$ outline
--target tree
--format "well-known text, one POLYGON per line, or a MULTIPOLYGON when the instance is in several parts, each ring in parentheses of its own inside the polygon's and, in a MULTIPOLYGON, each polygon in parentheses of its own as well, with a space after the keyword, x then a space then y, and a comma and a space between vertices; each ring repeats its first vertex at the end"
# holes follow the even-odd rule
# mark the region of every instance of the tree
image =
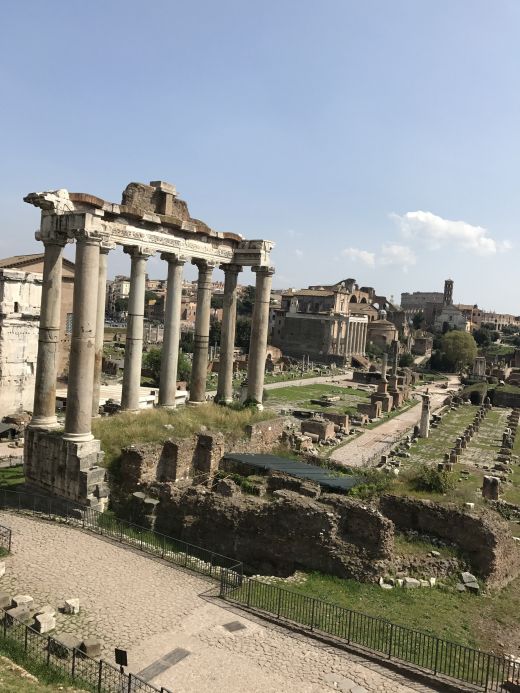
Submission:
POLYGON ((255 300, 256 290, 254 286, 250 285, 245 288, 243 295, 238 299, 237 304, 237 311, 238 315, 247 316, 251 316, 252 314, 254 302, 255 300))
POLYGON ((210 324, 209 341, 209 345, 212 346, 216 345, 220 345, 221 337, 221 331, 222 323, 217 320, 212 320, 210 324))
POLYGON ((248 353, 251 333, 251 319, 243 317, 238 317, 236 323, 236 332, 235 343, 236 347, 243 349, 248 353))
POLYGON ((472 335, 467 332, 456 330, 452 330, 444 335, 442 339, 442 350, 448 362, 451 363, 454 369, 459 369, 472 364, 477 355, 477 345, 472 335))
POLYGON ((484 328, 479 329, 474 331, 473 336, 477 345, 480 347, 485 347, 490 345, 491 339, 489 330, 484 328))
POLYGON ((421 312, 414 314, 413 318, 412 319, 414 329, 420 329, 424 323, 425 319, 424 314, 421 310, 421 312))
POLYGON ((223 294, 214 295, 211 296, 211 308, 214 309, 219 309, 223 308, 223 298, 224 300, 223 294))
MULTIPOLYGON (((153 347, 143 355, 143 368, 150 371, 157 386, 160 382, 160 378, 162 354, 162 348, 153 347)), ((177 376, 177 380, 184 381, 188 381, 191 374, 191 360, 180 350, 178 359, 177 376)))
POLYGON ((412 354, 408 353, 405 353, 400 356, 399 361, 399 366, 404 367, 411 367, 414 363, 414 358, 412 354))

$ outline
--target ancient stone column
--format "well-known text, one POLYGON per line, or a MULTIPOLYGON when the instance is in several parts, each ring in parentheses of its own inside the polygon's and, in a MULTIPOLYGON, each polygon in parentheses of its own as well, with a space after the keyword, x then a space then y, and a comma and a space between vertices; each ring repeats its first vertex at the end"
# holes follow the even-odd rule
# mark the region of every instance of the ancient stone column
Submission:
POLYGON ((430 429, 430 396, 426 394, 422 394, 422 405, 419 436, 422 438, 428 438, 430 429))
POLYGON ((145 288, 146 278, 146 262, 152 251, 139 247, 125 247, 123 251, 131 255, 131 265, 130 284, 124 366, 121 406, 122 410, 138 411, 139 407, 143 341, 145 288))
POLYGON ((92 416, 95 417, 99 416, 99 409, 101 378, 103 353, 105 316, 106 289, 108 258, 108 252, 115 246, 101 245, 100 249, 98 281, 97 302, 96 334, 95 339, 95 356, 93 385, 92 416))
POLYGON ((254 266, 251 270, 256 273, 256 292, 252 318, 252 324, 249 350, 247 379, 248 383, 248 401, 257 404, 260 408, 262 405, 268 331, 269 320, 270 300, 272 278, 274 271, 273 267, 254 266))
POLYGON ((381 378, 381 379, 386 381, 388 356, 386 352, 385 352, 382 357, 381 378))
POLYGON ((212 274, 215 264, 202 260, 194 260, 193 262, 198 268, 197 306, 196 311, 194 344, 194 348, 190 386, 190 394, 189 403, 198 404, 205 402, 208 359, 209 333, 210 327, 211 293, 212 289, 211 284, 212 274))
POLYGON ((354 326, 354 354, 359 354, 359 343, 360 339, 359 334, 359 323, 355 321, 354 326))
POLYGON ((44 241, 45 250, 44 261, 37 361, 35 379, 35 390, 33 415, 30 426, 37 428, 51 428, 57 426, 56 409, 56 381, 58 373, 59 343, 61 303, 63 249, 66 241, 61 239, 44 241))
POLYGON ((176 405, 177 379, 180 332, 182 287, 183 269, 185 260, 175 255, 164 254, 160 257, 168 262, 168 268, 167 291, 165 303, 165 311, 159 394, 159 406, 174 408, 176 405))
POLYGON ((242 270, 241 266, 234 264, 220 265, 225 274, 223 306, 223 316, 221 330, 219 368, 216 401, 220 403, 231 403, 233 399, 233 371, 235 336, 236 321, 237 287, 238 275, 242 270))
POLYGON ((73 306, 73 321, 68 381, 64 439, 79 442, 92 440, 91 426, 95 359, 95 346, 100 248, 100 239, 94 235, 83 231, 77 233, 73 306))
POLYGON ((366 347, 368 332, 368 323, 364 323, 363 328, 363 332, 362 351, 362 355, 365 355, 366 351, 366 347))

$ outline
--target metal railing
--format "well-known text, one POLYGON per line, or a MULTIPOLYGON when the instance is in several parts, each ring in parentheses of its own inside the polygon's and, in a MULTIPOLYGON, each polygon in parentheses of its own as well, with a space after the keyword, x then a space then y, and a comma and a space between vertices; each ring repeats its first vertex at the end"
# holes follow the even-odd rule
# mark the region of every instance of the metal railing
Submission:
POLYGON ((172 693, 167 688, 158 688, 133 674, 124 672, 103 660, 92 659, 76 648, 70 648, 57 639, 39 633, 31 627, 4 612, 3 617, 3 625, 0 629, 0 638, 8 654, 23 654, 31 661, 44 666, 56 676, 72 681, 83 689, 99 693, 172 693))
POLYGON ((4 549, 5 551, 10 552, 11 548, 12 532, 10 528, 0 525, 0 549, 4 549))
POLYGON ((228 568, 222 570, 220 596, 231 602, 324 635, 330 636, 347 644, 381 656, 389 660, 395 660, 448 680, 461 682, 479 690, 494 692, 514 690, 511 686, 520 686, 520 664, 511 658, 503 657, 451 642, 426 633, 395 624, 382 618, 374 617, 271 584, 265 583, 253 578, 246 578, 228 568))
POLYGON ((226 567, 242 573, 242 564, 233 559, 218 553, 154 531, 142 526, 116 518, 107 512, 103 513, 60 498, 42 496, 6 489, 0 489, 0 510, 11 510, 53 520, 58 519, 66 523, 118 541, 123 544, 160 558, 167 562, 208 576, 219 580, 221 569, 226 567))

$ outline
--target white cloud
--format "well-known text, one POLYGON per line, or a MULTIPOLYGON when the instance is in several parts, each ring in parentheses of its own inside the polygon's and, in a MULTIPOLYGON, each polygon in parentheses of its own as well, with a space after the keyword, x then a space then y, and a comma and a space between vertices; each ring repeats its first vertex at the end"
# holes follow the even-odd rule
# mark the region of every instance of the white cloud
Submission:
POLYGON ((299 258, 303 257, 304 254, 302 250, 300 249, 295 249, 295 255, 299 258))
POLYGON ((368 266, 373 267, 375 264, 375 254, 368 251, 350 247, 351 248, 346 248, 342 251, 342 255, 351 259, 355 261, 358 260, 368 266))
POLYGON ((447 244, 471 251, 479 255, 490 255, 510 248, 511 244, 507 241, 499 242, 490 236, 488 230, 483 227, 473 225, 463 221, 456 221, 445 219, 430 212, 417 211, 408 212, 403 215, 394 214, 390 215, 398 224, 403 235, 408 238, 415 238, 426 242, 429 248, 436 249, 447 244))
POLYGON ((386 244, 382 246, 381 255, 378 261, 380 265, 386 266, 393 265, 400 266, 406 272, 409 266, 416 264, 416 256, 410 247, 396 244, 386 244))

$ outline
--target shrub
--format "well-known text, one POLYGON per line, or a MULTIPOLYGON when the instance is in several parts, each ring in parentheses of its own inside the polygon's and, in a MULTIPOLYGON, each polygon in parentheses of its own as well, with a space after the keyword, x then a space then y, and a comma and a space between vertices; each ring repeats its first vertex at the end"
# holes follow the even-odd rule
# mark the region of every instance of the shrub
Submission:
POLYGON ((434 493, 444 494, 453 489, 455 485, 455 475, 451 472, 443 471, 439 471, 432 466, 424 464, 420 467, 415 476, 411 480, 413 486, 416 490, 434 493))

